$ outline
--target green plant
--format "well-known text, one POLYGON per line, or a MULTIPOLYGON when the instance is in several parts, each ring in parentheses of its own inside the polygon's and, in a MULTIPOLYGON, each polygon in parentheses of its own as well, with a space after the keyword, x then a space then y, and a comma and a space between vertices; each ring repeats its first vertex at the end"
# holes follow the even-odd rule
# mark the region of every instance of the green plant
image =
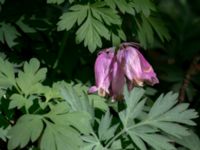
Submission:
MULTIPOLYGON (((155 149, 199 150, 199 119, 197 114, 200 110, 200 80, 199 76, 200 68, 200 47, 199 42, 200 26, 199 11, 200 2, 196 0, 191 1, 181 0, 71 0, 28 0, 0 0, 0 149, 49 150, 74 150, 78 149, 82 150, 122 150, 155 149), (93 69, 95 60, 99 52, 107 47, 111 47, 117 51, 120 47, 120 43, 135 42, 140 52, 153 68, 159 81, 154 87, 145 86, 142 88, 134 87, 130 93, 126 88, 120 95, 121 101, 113 102, 111 97, 113 93, 106 93, 104 98, 95 94, 91 95, 87 93, 90 86, 95 85, 93 69)), ((133 60, 128 70, 138 68, 133 60)), ((118 81, 119 77, 109 81, 120 87, 118 81)), ((149 73, 148 67, 142 66, 142 71, 149 73)), ((130 85, 131 79, 128 79, 126 84, 130 85)), ((112 92, 113 90, 110 85, 108 91, 112 92)), ((133 80, 138 80, 133 74, 133 80)), ((127 75, 122 76, 127 80, 127 75)), ((149 76, 150 81, 154 79, 149 76)), ((144 79, 144 83, 149 82, 144 79)))
POLYGON ((147 104, 148 100, 144 94, 145 91, 141 88, 136 88, 130 93, 125 88, 125 101, 120 103, 116 102, 115 105, 122 105, 120 110, 110 104, 111 109, 115 110, 115 115, 111 113, 108 107, 99 107, 106 106, 106 101, 96 98, 92 95, 87 96, 84 86, 69 84, 63 81, 54 83, 52 87, 46 86, 42 83, 46 76, 46 68, 40 68, 40 64, 38 60, 34 58, 28 62, 24 62, 23 67, 17 67, 6 60, 0 59, 0 67, 4 66, 0 73, 0 81, 2 95, 0 103, 1 111, 0 117, 5 119, 1 120, 0 137, 3 141, 8 141, 8 149, 23 148, 38 148, 42 150, 85 149, 83 150, 100 149, 139 149, 143 150, 151 148, 158 149, 176 149, 173 143, 177 142, 173 138, 179 138, 190 135, 187 125, 195 125, 194 119, 199 115, 192 109, 188 109, 189 105, 185 103, 177 104, 177 95, 170 92, 165 95, 161 95, 152 106, 147 104), (96 112, 100 109, 100 114, 96 112))

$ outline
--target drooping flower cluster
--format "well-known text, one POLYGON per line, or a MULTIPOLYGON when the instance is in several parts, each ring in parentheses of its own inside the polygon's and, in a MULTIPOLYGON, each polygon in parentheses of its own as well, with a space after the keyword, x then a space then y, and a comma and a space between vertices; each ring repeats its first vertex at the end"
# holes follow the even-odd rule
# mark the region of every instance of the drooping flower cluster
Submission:
POLYGON ((96 60, 94 68, 95 72, 95 77, 96 85, 91 87, 88 92, 91 93, 97 92, 101 96, 110 95, 114 99, 118 99, 122 98, 123 93, 123 89, 126 82, 127 81, 129 91, 130 90, 135 86, 143 86, 145 82, 146 84, 153 85, 159 82, 154 71, 152 67, 138 50, 138 46, 134 43, 122 43, 119 48, 116 54, 115 52, 115 48, 114 47, 103 50, 100 52, 96 60))

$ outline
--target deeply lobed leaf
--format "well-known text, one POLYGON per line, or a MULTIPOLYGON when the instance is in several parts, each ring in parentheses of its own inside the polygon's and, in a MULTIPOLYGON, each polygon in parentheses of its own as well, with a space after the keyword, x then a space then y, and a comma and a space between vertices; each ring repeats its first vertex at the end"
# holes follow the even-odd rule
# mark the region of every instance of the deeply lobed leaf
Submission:
POLYGON ((170 142, 173 140, 164 134, 172 135, 180 138, 180 137, 189 135, 188 128, 182 124, 191 125, 195 125, 193 119, 198 117, 197 113, 193 110, 188 108, 188 104, 177 104, 177 95, 170 92, 165 95, 161 95, 155 102, 151 108, 144 117, 140 118, 140 114, 147 110, 144 109, 145 105, 145 100, 141 100, 144 93, 143 89, 135 88, 130 94, 126 88, 125 92, 125 96, 127 108, 119 113, 120 118, 123 124, 125 130, 131 138, 134 143, 141 149, 147 150, 146 143, 153 148, 158 150, 163 149, 176 149, 170 142), (141 121, 136 121, 137 118, 141 121))
POLYGON ((10 137, 10 138, 8 142, 8 149, 14 149, 18 147, 22 148, 26 146, 30 140, 33 142, 39 137, 42 131, 44 126, 42 122, 42 117, 38 115, 34 115, 26 114, 28 115, 23 115, 17 122, 17 124, 10 129, 8 133, 8 134, 10 137))

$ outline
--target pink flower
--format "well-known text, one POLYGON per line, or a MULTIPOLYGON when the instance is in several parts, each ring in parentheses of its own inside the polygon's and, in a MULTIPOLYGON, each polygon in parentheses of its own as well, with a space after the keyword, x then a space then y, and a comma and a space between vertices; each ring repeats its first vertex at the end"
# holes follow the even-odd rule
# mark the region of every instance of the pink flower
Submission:
POLYGON ((104 50, 101 52, 99 54, 96 60, 94 68, 95 72, 95 77, 96 85, 91 87, 88 92, 90 93, 99 92, 97 93, 101 96, 105 96, 105 95, 110 93, 109 89, 111 82, 111 69, 113 61, 114 55, 114 48, 111 48, 104 50))
POLYGON ((145 83, 146 83, 153 86, 155 84, 159 83, 159 81, 157 77, 155 72, 154 71, 152 67, 143 56, 140 52, 138 52, 139 54, 141 65, 143 72, 142 77, 145 83))
POLYGON ((110 95, 115 100, 122 99, 123 97, 123 89, 126 82, 127 82, 129 90, 130 90, 135 86, 143 86, 145 82, 146 84, 153 85, 160 82, 159 81, 152 67, 139 51, 138 48, 139 48, 137 44, 135 43, 124 43, 122 44, 121 44, 119 49, 116 55, 114 48, 110 48, 106 49, 99 53, 99 54, 96 60, 94 69, 95 71, 95 77, 96 85, 91 87, 88 92, 91 93, 97 92, 101 96, 110 95))
MULTIPOLYGON (((126 44, 122 44, 120 49, 117 54, 117 57, 119 61, 123 68, 124 73, 129 80, 131 81, 132 86, 143 86, 144 82, 150 85, 153 85, 159 82, 154 71, 152 67, 143 56, 136 47, 134 47, 130 44, 124 43, 126 44)), ((132 89, 131 86, 131 85, 129 85, 130 89, 132 89)))
POLYGON ((122 99, 123 95, 123 90, 125 83, 125 78, 124 73, 122 69, 120 64, 116 58, 115 59, 113 63, 112 70, 112 74, 111 89, 111 94, 113 99, 122 99))

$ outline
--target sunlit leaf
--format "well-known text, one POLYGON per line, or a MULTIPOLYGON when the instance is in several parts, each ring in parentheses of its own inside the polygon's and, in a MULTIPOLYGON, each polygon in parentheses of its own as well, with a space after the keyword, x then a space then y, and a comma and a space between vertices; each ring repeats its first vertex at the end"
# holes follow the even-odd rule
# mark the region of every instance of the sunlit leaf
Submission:
POLYGON ((100 121, 98 131, 99 139, 103 141, 104 140, 108 141, 109 139, 113 137, 116 130, 119 124, 117 124, 113 126, 111 125, 112 117, 111 118, 110 114, 108 110, 105 115, 105 116, 102 117, 100 121))
POLYGON ((29 63, 27 62, 25 62, 24 67, 24 71, 19 71, 18 74, 18 78, 16 79, 17 83, 17 84, 23 93, 26 95, 33 93, 36 91, 38 91, 38 88, 42 86, 40 86, 40 82, 41 82, 46 78, 46 74, 47 70, 48 69, 44 68, 39 69, 40 65, 39 61, 37 59, 33 58, 32 58, 29 63))
POLYGON ((189 135, 188 129, 184 125, 195 125, 193 119, 198 117, 197 113, 192 109, 187 109, 189 104, 181 104, 177 105, 177 95, 170 92, 165 95, 161 95, 155 102, 151 108, 148 113, 144 108, 146 102, 142 97, 144 93, 143 89, 135 88, 130 94, 126 88, 125 93, 125 97, 127 108, 119 113, 119 115, 124 127, 124 130, 128 133, 132 140, 138 148, 146 150, 147 148, 145 143, 158 150, 163 149, 176 149, 171 143, 171 139, 161 134, 164 132, 169 135, 174 135, 172 136, 180 137, 189 135), (143 113, 147 114, 142 117, 139 116, 143 113), (137 117, 140 121, 138 122, 134 121, 137 117))
POLYGON ((40 135, 42 131, 44 126, 41 119, 42 119, 42 117, 38 115, 34 115, 26 114, 28 115, 23 115, 17 122, 15 126, 14 126, 9 130, 8 134, 10 137, 9 141, 8 142, 8 149, 14 149, 18 147, 22 148, 26 146, 31 140, 33 142, 37 140, 40 135))
POLYGON ((24 105, 27 111, 32 105, 33 103, 34 102, 30 99, 28 99, 19 94, 14 94, 10 97, 11 101, 9 105, 9 109, 11 109, 17 107, 19 109, 23 107, 24 105))
POLYGON ((79 150, 80 147, 82 143, 82 141, 78 132, 72 128, 68 126, 64 126, 53 124, 49 122, 47 123, 46 121, 46 125, 47 125, 45 129, 41 139, 40 146, 41 150, 60 150, 67 149, 79 150))
POLYGON ((1 67, 0 72, 0 86, 3 88, 10 87, 14 85, 15 85, 15 75, 14 68, 13 64, 12 64, 6 60, 3 60, 0 56, 0 69, 1 67))

